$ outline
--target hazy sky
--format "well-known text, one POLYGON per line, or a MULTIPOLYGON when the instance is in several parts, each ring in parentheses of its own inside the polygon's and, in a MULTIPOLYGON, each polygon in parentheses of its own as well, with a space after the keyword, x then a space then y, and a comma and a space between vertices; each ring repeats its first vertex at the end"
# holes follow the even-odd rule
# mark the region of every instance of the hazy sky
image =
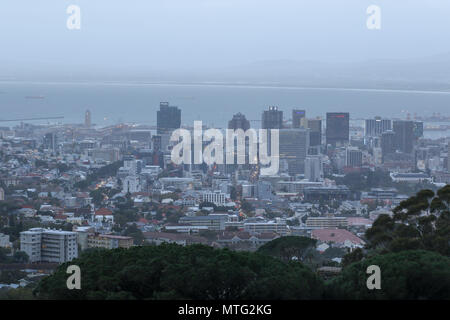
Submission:
POLYGON ((0 0, 0 69, 38 65, 58 66, 65 65, 118 69, 141 67, 162 69, 223 67, 250 63, 255 61, 284 59, 330 61, 346 61, 382 58, 412 58, 450 52, 450 0, 227 0, 5 0, 0 0), (372 3, 381 7, 381 30, 368 30, 366 26, 367 15, 366 10, 372 3), (66 10, 71 3, 81 8, 81 30, 67 30, 66 23, 68 16, 66 10))

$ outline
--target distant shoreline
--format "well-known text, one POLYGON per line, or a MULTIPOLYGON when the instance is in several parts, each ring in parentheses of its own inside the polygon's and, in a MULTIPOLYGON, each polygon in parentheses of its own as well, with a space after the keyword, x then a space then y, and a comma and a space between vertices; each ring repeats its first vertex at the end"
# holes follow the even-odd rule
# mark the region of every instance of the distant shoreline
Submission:
POLYGON ((299 90, 322 90, 364 92, 410 93, 425 94, 450 94, 450 90, 432 89, 409 89, 381 88, 359 87, 313 86, 309 86, 289 84, 251 83, 227 82, 213 82, 209 81, 201 82, 185 82, 157 81, 153 82, 141 81, 85 81, 81 80, 77 81, 42 81, 8 80, 0 80, 0 84, 21 84, 44 85, 81 85, 126 86, 178 86, 213 87, 235 88, 272 89, 299 90))

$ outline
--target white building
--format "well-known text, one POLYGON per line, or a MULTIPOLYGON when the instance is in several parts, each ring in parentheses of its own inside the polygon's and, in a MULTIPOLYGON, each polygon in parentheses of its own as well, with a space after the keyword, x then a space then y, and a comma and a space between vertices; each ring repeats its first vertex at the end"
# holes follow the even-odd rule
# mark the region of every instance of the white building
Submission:
POLYGON ((0 247, 3 248, 10 248, 11 246, 11 244, 9 236, 10 235, 6 235, 2 233, 0 233, 0 247))
POLYGON ((30 262, 45 262, 62 263, 73 260, 78 257, 77 233, 73 232, 40 228, 34 228, 20 233, 20 249, 28 254, 30 262))
POLYGON ((0 187, 0 201, 4 201, 5 200, 5 196, 4 189, 0 187))
POLYGON ((305 160, 305 179, 306 179, 311 182, 317 182, 321 180, 323 176, 323 168, 322 163, 321 156, 307 156, 305 160))
POLYGON ((253 221, 249 222, 245 221, 244 224, 244 230, 247 231, 251 233, 276 233, 282 235, 286 235, 288 232, 288 228, 285 220, 282 220, 278 218, 274 221, 253 221))
POLYGON ((124 193, 128 193, 128 192, 132 193, 139 192, 142 190, 139 177, 135 175, 130 175, 132 176, 128 176, 123 180, 123 184, 122 191, 124 193))
POLYGON ((222 206, 225 205, 226 201, 225 201, 227 196, 226 194, 219 191, 216 191, 212 192, 207 192, 202 195, 203 202, 208 202, 213 203, 218 206, 222 206))

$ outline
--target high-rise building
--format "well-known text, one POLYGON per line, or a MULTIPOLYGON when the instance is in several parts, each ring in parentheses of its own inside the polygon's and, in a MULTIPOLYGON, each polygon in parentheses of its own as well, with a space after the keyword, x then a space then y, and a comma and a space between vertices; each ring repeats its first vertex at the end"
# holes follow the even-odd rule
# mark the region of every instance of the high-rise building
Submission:
POLYGON ((304 110, 295 109, 293 110, 292 111, 292 128, 300 128, 305 127, 304 123, 306 120, 306 111, 304 110))
POLYGON ((20 250, 26 252, 29 257, 29 262, 45 262, 62 263, 73 260, 78 257, 77 233, 73 232, 39 228, 33 228, 20 233, 20 250))
POLYGON ((311 147, 320 146, 322 142, 322 120, 320 119, 308 119, 308 127, 310 130, 310 145, 311 147))
POLYGON ((349 113, 345 113, 339 112, 341 113, 327 113, 326 126, 326 144, 334 146, 340 146, 345 144, 349 142, 349 113))
POLYGON ((357 168, 362 166, 362 151, 355 147, 348 147, 346 151, 346 166, 349 167, 353 168, 357 168))
POLYGON ((412 153, 413 151, 415 138, 414 129, 414 122, 406 120, 398 120, 393 122, 393 130, 395 134, 395 145, 396 149, 404 153, 412 153))
POLYGON ((272 190, 272 186, 270 182, 266 181, 261 181, 261 180, 257 182, 256 187, 256 194, 258 199, 263 200, 271 200, 273 197, 272 190))
POLYGON ((323 169, 321 156, 307 156, 305 160, 305 179, 312 182, 316 182, 320 181, 323 176, 323 169))
POLYGON ((250 127, 250 123, 243 114, 239 112, 240 113, 235 114, 232 119, 228 122, 228 129, 232 129, 234 130, 241 129, 245 131, 249 129, 250 127))
POLYGON ((300 174, 304 173, 305 162, 304 162, 308 152, 309 146, 309 129, 283 129, 279 131, 279 152, 280 162, 286 161, 288 167, 288 171, 290 175, 300 174))
POLYGON ((392 130, 392 123, 390 119, 383 119, 380 117, 376 117, 373 119, 366 119, 365 122, 365 133, 366 137, 370 137, 381 136, 382 133, 389 130, 392 130))
POLYGON ((270 106, 268 110, 263 111, 262 118, 262 129, 282 129, 283 127, 283 111, 277 109, 279 108, 275 106, 270 106))
POLYGON ((160 151, 161 149, 161 143, 162 145, 161 136, 159 135, 156 135, 152 136, 152 147, 153 151, 160 151))
POLYGON ((91 128, 92 123, 91 122, 91 114, 90 110, 86 110, 85 115, 85 127, 87 128, 91 128))
POLYGON ((382 132, 381 140, 382 160, 384 162, 385 157, 389 154, 395 153, 396 149, 395 144, 395 133, 392 131, 387 131, 383 133, 382 132))
POLYGON ((47 149, 51 150, 56 151, 57 147, 57 142, 58 144, 57 138, 57 134, 54 132, 49 133, 45 134, 44 138, 43 143, 44 148, 47 149))
POLYGON ((416 140, 424 136, 423 135, 424 129, 423 122, 415 121, 414 123, 414 127, 413 132, 414 130, 414 136, 416 140))
POLYGON ((170 134, 174 130, 180 128, 181 124, 181 111, 178 107, 174 106, 170 106, 168 102, 160 102, 160 109, 157 113, 157 134, 170 134))

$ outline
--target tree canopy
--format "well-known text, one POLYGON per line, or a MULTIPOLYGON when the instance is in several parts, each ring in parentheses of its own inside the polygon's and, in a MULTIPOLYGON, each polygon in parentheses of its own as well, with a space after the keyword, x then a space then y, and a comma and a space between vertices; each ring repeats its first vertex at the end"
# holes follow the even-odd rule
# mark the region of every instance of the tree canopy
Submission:
POLYGON ((326 290, 328 298, 341 299, 404 299, 408 300, 417 299, 450 299, 450 258, 437 254, 439 253, 421 250, 415 250, 413 251, 405 251, 374 256, 352 264, 344 269, 341 274, 332 280, 327 286, 326 290), (381 275, 381 290, 369 290, 365 284, 369 275, 366 272, 369 265, 376 265, 380 267, 381 275))
POLYGON ((265 244, 258 249, 258 253, 264 254, 281 259, 281 260, 288 261, 295 257, 301 261, 305 259, 308 255, 312 248, 314 250, 317 240, 305 237, 295 236, 284 236, 271 241, 265 244))
POLYGON ((366 237, 368 241, 367 248, 384 252, 398 252, 404 250, 423 249, 437 252, 450 257, 450 212, 449 208, 450 200, 450 184, 434 193, 432 190, 422 190, 415 195, 402 202, 393 211, 393 216, 384 215, 380 215, 371 228, 366 231, 366 237))
POLYGON ((227 249, 214 249, 208 246, 196 245, 184 247, 173 244, 163 244, 158 246, 134 247, 130 249, 98 250, 87 251, 79 258, 69 263, 63 264, 50 276, 41 281, 35 292, 39 298, 58 299, 215 299, 320 299, 323 293, 323 284, 315 274, 299 262, 285 263, 277 259, 256 253, 231 251, 227 249), (75 264, 81 267, 81 290, 68 290, 66 286, 67 275, 65 270, 69 264, 75 264))

